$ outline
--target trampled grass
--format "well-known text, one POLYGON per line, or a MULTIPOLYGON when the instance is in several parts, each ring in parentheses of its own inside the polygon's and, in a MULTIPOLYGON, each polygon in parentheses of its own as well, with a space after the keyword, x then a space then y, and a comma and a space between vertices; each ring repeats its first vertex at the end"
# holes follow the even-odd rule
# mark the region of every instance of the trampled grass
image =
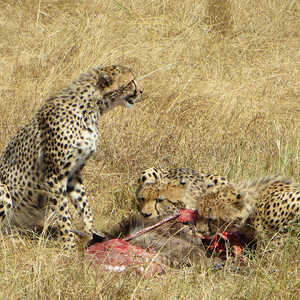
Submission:
MULTIPOLYGON (((91 158, 84 172, 84 180, 95 216, 97 229, 106 229, 136 208, 134 197, 136 178, 140 171, 153 165, 167 167, 187 167, 225 175, 234 181, 280 173, 300 181, 300 154, 299 150, 300 124, 300 1, 235 0, 171 1, 114 0, 108 1, 34 0, 20 1, 0 1, 0 145, 2 149, 19 128, 27 122, 45 99, 94 65, 123 64, 131 67, 144 89, 144 101, 131 110, 120 108, 113 110, 103 117, 99 125, 101 137, 97 154, 91 158)), ((230 264, 217 273, 196 265, 182 270, 175 270, 159 278, 145 279, 129 274, 105 274, 91 270, 75 255, 71 259, 44 241, 30 240, 18 235, 14 238, 2 237, 0 254, 0 299, 236 299, 296 299, 300 298, 299 243, 292 240, 285 248, 259 252, 240 273, 232 272, 230 264)))

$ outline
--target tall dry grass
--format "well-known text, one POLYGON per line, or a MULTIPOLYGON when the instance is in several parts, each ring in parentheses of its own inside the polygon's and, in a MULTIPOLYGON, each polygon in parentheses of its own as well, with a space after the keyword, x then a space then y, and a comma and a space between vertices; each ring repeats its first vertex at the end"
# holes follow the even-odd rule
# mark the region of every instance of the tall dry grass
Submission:
MULTIPOLYGON (((135 208, 134 196, 135 180, 139 171, 154 165, 166 167, 188 167, 223 174, 236 181, 272 173, 280 173, 300 180, 299 128, 300 124, 300 2, 293 0, 255 0, 151 1, 133 0, 129 1, 113 0, 109 1, 33 0, 19 1, 0 1, 0 144, 2 149, 19 128, 31 118, 44 99, 94 65, 123 64, 131 67, 143 86, 145 94, 144 101, 131 110, 116 109, 103 117, 99 125, 101 134, 98 152, 89 162, 85 170, 85 183, 96 218, 96 228, 105 229, 135 208)), ((299 244, 292 239, 283 249, 261 250, 239 274, 232 272, 230 265, 216 273, 197 265, 191 268, 173 271, 163 277, 150 279, 138 278, 133 275, 105 274, 95 272, 81 263, 80 258, 67 256, 40 240, 32 241, 16 234, 16 238, 2 237, 0 256, 0 299, 9 299, 199 299, 298 299, 300 295, 299 256, 299 244)))

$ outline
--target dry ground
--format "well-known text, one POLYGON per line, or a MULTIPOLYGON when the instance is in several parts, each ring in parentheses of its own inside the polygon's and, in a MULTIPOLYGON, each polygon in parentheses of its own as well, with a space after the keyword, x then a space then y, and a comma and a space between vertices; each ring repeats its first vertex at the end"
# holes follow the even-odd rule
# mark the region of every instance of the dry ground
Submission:
MULTIPOLYGON (((43 100, 94 65, 122 64, 130 66, 140 80, 145 92, 144 101, 131 110, 119 108, 106 114, 100 123, 101 137, 98 152, 90 161, 85 170, 85 182, 99 229, 105 229, 135 208, 134 193, 136 176, 143 169, 155 165, 167 167, 188 167, 228 175, 234 182, 277 172, 300 180, 300 83, 300 2, 296 0, 184 0, 132 0, 128 1, 74 0, 6 0, 0 2, 0 144, 1 150, 20 126, 28 122, 43 100)), ((79 258, 69 259, 49 244, 46 248, 43 241, 29 240, 18 236, 14 239, 4 238, 1 243, 0 258, 0 299, 243 299, 300 299, 300 267, 299 243, 291 241, 284 249, 274 249, 269 253, 262 250, 239 275, 230 271, 230 266, 216 273, 199 266, 172 272, 159 278, 147 279, 126 275, 96 273, 81 264, 79 258)))

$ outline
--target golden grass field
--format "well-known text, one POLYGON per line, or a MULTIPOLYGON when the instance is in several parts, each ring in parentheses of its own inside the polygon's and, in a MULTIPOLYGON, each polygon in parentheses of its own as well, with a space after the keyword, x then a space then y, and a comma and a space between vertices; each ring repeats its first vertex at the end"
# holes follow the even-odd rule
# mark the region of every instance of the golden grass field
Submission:
MULTIPOLYGON (((134 194, 138 174, 144 169, 152 166, 175 167, 186 167, 225 175, 235 182, 270 174, 282 174, 300 180, 300 2, 296 0, 184 0, 132 0, 128 1, 74 0, 8 0, 0 2, 0 144, 1 150, 20 127, 27 123, 46 98, 95 65, 123 64, 132 68, 144 90, 144 100, 132 109, 118 108, 106 114, 99 124, 101 135, 98 151, 90 160, 84 171, 84 180, 95 216, 96 226, 99 230, 105 230, 136 209, 134 194)), ((299 242, 292 240, 282 249, 259 249, 258 253, 240 273, 233 273, 229 264, 221 271, 213 272, 199 264, 182 270, 175 270, 157 278, 142 278, 134 275, 96 272, 84 265, 76 254, 70 257, 40 239, 32 240, 17 235, 1 237, 0 264, 0 299, 300 299, 300 265, 299 242)))

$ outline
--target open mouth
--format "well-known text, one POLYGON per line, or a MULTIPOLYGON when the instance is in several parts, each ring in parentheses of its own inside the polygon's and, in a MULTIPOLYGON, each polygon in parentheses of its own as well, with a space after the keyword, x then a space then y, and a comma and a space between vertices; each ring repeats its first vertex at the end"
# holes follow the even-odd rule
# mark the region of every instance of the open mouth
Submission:
POLYGON ((129 108, 131 108, 134 104, 134 99, 133 101, 132 96, 128 96, 124 98, 125 102, 125 106, 129 108))

